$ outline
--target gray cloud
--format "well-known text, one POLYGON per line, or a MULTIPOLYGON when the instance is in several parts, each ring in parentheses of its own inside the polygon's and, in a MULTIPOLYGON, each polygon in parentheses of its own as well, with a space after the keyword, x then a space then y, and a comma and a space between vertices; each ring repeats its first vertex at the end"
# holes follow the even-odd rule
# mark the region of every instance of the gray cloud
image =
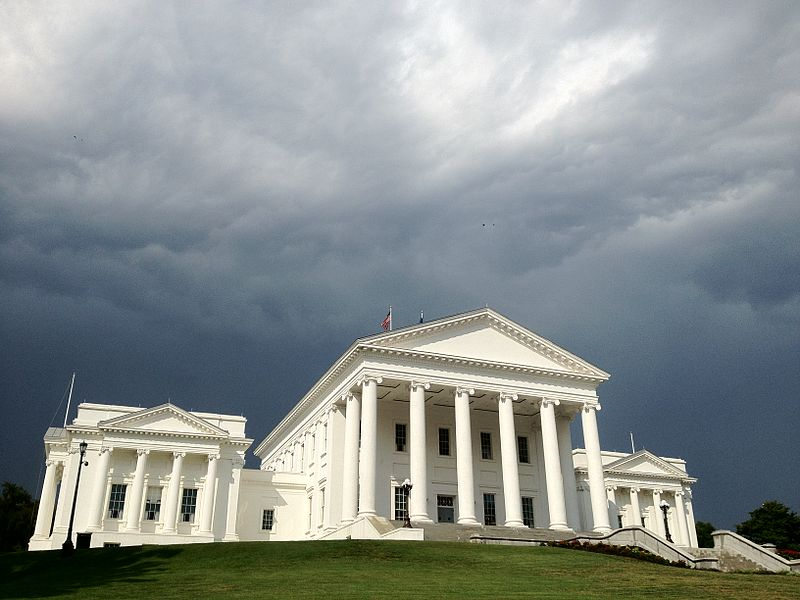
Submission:
POLYGON ((10 349, 2 360, 2 400, 9 413, 3 436, 24 419, 24 445, 1 452, 0 475, 33 487, 37 448, 61 381, 75 368, 88 400, 154 404, 169 395, 189 407, 246 412, 253 436, 263 435, 353 338, 374 332, 389 303, 400 323, 413 323, 421 307, 431 318, 488 304, 614 373, 602 396, 604 446, 623 448, 630 428, 664 454, 684 454, 700 481, 697 516, 730 527, 767 494, 793 502, 784 473, 797 466, 789 440, 800 423, 788 410, 796 395, 800 352, 798 156, 798 9, 791 3, 553 3, 520 4, 410 3, 393 5, 197 6, 87 2, 79 5, 7 4, 0 8, 0 75, 7 84, 0 99, 0 331, 10 349), (771 464, 752 475, 739 504, 726 503, 726 479, 744 477, 718 458, 739 438, 735 469, 771 464), (752 426, 751 403, 770 402, 757 420, 772 437, 768 456, 752 426))

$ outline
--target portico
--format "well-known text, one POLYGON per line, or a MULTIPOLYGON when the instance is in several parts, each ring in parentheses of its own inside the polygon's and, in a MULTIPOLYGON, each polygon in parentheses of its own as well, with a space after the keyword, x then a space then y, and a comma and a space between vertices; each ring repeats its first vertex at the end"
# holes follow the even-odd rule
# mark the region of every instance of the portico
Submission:
MULTIPOLYGON (((331 521, 319 524, 322 532, 370 515, 394 519, 406 509, 413 523, 437 521, 440 500, 455 507, 454 520, 461 524, 499 524, 511 527, 537 526, 560 530, 586 528, 602 533, 610 532, 596 415, 600 407, 595 388, 609 377, 606 373, 486 308, 454 318, 358 340, 254 452, 262 459, 262 469, 278 472, 286 468, 286 455, 323 420, 342 441, 339 456, 328 462, 326 493, 339 496, 331 521), (593 504, 587 524, 580 522, 569 426, 579 413, 589 459, 587 488, 593 504), (413 484, 406 507, 399 512, 393 490, 408 477, 413 484)), ((310 494, 314 496, 313 480, 323 474, 314 469, 290 467, 311 477, 310 494)))
POLYGON ((221 489, 218 466, 223 456, 227 461, 225 479, 229 479, 234 459, 241 456, 252 440, 235 437, 236 429, 243 431, 244 418, 231 416, 228 422, 219 415, 197 415, 168 404, 150 409, 84 404, 79 405, 77 420, 65 429, 51 430, 45 438, 48 454, 47 467, 35 532, 30 544, 31 549, 46 549, 60 547, 67 530, 64 516, 68 514, 75 483, 73 462, 79 442, 85 440, 88 445, 86 457, 89 463, 82 479, 76 506, 76 531, 90 533, 93 547, 106 543, 125 544, 133 539, 138 543, 182 543, 220 539, 226 534, 224 512, 231 510, 221 489), (234 429, 234 434, 208 420, 204 417, 213 417, 215 422, 234 429), (215 524, 215 513, 224 518, 215 524), (55 519, 51 519, 55 505, 55 519))

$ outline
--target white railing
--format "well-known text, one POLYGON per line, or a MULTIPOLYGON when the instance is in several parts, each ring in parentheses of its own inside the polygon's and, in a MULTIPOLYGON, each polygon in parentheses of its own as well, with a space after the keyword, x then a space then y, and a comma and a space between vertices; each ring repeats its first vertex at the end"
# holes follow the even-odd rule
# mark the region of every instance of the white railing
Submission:
POLYGON ((778 572, 783 571, 800 572, 800 560, 789 560, 767 549, 736 533, 725 530, 719 530, 712 533, 715 549, 720 551, 738 555, 769 571, 778 572))
POLYGON ((573 541, 588 542, 594 544, 604 543, 621 546, 637 546, 669 561, 686 563, 690 568, 705 569, 718 569, 718 559, 714 557, 695 557, 688 552, 648 530, 639 526, 630 526, 615 530, 604 536, 599 537, 579 536, 565 541, 573 541))

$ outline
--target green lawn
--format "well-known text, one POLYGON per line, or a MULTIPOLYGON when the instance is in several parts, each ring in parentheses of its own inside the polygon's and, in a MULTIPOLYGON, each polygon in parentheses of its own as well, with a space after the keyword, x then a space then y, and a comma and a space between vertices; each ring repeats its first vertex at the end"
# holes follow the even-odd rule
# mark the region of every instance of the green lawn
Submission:
POLYGON ((0 554, 0 598, 67 598, 124 600, 224 598, 228 600, 263 598, 477 598, 648 598, 800 599, 800 577, 786 575, 724 574, 662 566, 630 559, 556 548, 498 546, 457 543, 418 542, 332 541, 215 544, 86 550, 64 558, 58 551, 0 554))

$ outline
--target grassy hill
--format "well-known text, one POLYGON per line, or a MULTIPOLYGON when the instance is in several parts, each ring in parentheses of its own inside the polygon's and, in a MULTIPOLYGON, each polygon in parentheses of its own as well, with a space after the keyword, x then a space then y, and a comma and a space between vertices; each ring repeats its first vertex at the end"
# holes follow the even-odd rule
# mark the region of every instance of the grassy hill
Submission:
POLYGON ((57 552, 0 554, 0 598, 78 598, 82 600, 167 599, 341 598, 563 598, 651 598, 800 599, 800 577, 788 575, 726 574, 667 567, 619 557, 556 548, 499 546, 436 542, 332 541, 214 544, 85 550, 64 558, 57 552))

